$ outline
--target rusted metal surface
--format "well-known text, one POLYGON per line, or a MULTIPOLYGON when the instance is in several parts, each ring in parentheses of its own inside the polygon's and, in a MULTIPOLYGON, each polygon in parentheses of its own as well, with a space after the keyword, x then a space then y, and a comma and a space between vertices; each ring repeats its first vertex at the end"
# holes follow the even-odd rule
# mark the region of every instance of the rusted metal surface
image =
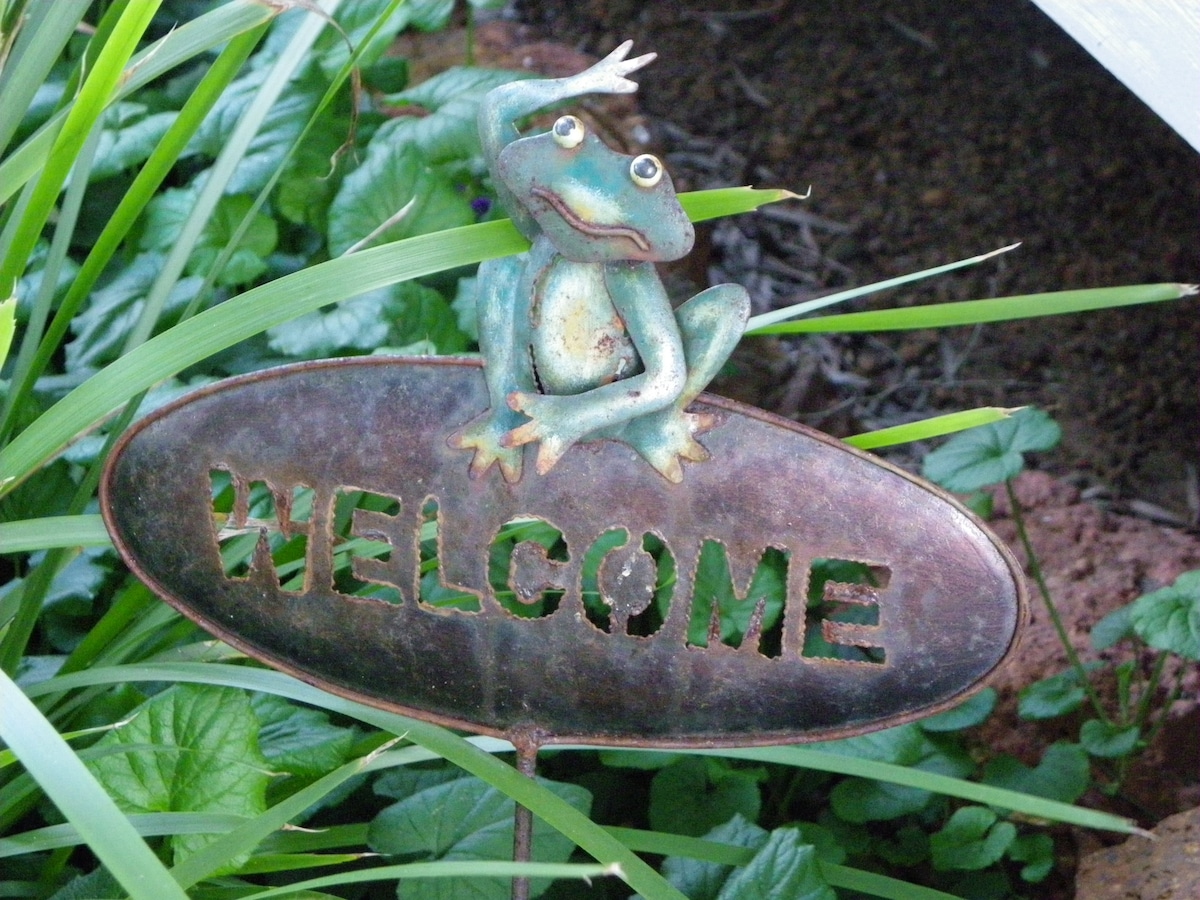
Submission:
POLYGON ((103 512, 119 551, 148 586, 209 631, 271 665, 346 697, 441 723, 539 743, 572 742, 634 746, 730 746, 827 739, 893 725, 946 708, 977 688, 1013 648, 1026 608, 1020 572, 1002 545, 950 497, 893 467, 825 436, 751 408, 704 394, 693 410, 715 416, 716 426, 700 437, 713 459, 685 467, 683 484, 671 484, 621 443, 575 445, 546 476, 527 465, 519 482, 507 483, 496 469, 471 480, 468 455, 447 443, 450 435, 489 405, 481 368, 468 361, 359 358, 286 367, 213 385, 147 418, 132 429, 113 454, 102 489, 103 512), (786 568, 787 595, 781 618, 751 596, 737 646, 722 644, 720 621, 693 582, 703 547, 725 555, 734 591, 742 595, 757 565, 771 555, 786 568), (864 615, 825 618, 806 601, 814 559, 864 564, 874 583, 825 584, 823 608, 856 610, 864 615), (562 533, 556 545, 497 539, 504 525, 535 520, 562 533), (222 560, 241 531, 257 549, 242 568, 222 560), (257 522, 248 499, 254 488, 274 496, 273 514, 257 522), (300 536, 303 553, 291 561, 271 560, 272 547, 300 536), (825 641, 858 660, 815 655, 809 646, 817 629, 825 641), (627 534, 623 547, 596 541, 618 528, 627 534), (214 491, 237 494, 227 512, 212 500, 214 491), (586 589, 604 595, 605 618, 586 589))

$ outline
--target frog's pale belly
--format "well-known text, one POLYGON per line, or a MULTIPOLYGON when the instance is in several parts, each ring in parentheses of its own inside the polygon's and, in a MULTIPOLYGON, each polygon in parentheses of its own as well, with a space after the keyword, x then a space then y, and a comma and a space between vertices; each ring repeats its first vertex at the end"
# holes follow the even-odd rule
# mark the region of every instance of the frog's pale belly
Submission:
POLYGON ((621 319, 610 300, 603 273, 603 264, 575 262, 558 258, 543 272, 536 285, 531 309, 532 325, 531 349, 536 373, 543 390, 553 394, 575 394, 641 371, 640 361, 621 319))

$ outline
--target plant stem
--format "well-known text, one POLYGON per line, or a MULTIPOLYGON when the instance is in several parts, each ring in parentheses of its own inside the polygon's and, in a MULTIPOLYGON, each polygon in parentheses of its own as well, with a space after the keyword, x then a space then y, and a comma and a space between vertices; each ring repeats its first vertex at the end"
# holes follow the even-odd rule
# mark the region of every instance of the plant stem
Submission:
MULTIPOLYGON (((1160 683, 1167 659, 1167 653, 1160 652, 1157 656, 1151 674, 1146 683, 1139 701, 1133 723, 1142 728, 1148 722, 1152 703, 1160 683)), ((1165 718, 1166 706, 1163 710, 1165 718)))
MULTIPOLYGON (((1147 747, 1153 742, 1166 724, 1168 712, 1173 704, 1183 696, 1183 679, 1185 671, 1185 667, 1180 667, 1175 679, 1175 684, 1171 692, 1162 705, 1160 713, 1154 724, 1146 736, 1145 740, 1147 747)), ((1160 656, 1160 661, 1165 665, 1165 653, 1160 656)), ((1160 668, 1156 664, 1156 670, 1160 668)), ((1152 697, 1152 693, 1147 694, 1152 697)))
POLYGON ((1053 602, 1038 559, 1027 534, 1023 513, 1014 488, 1012 479, 1005 479, 1005 486, 1011 509, 1011 514, 1022 545, 1026 553, 1028 570, 1037 585, 1051 620, 1070 663, 1086 692, 1098 717, 1106 724, 1112 724, 1111 719, 1105 710, 1084 666, 1070 640, 1060 615, 1053 602))

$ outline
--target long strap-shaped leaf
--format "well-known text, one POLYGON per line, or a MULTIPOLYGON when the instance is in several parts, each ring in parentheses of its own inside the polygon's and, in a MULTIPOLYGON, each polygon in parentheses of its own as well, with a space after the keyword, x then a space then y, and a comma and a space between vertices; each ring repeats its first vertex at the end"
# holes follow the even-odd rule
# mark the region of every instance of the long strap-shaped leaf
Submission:
POLYGON ((219 664, 142 664, 91 670, 48 680, 30 688, 30 694, 35 696, 81 686, 134 680, 179 681, 225 685, 271 693, 348 715, 391 733, 401 735, 485 781, 541 817, 601 863, 618 863, 628 884, 647 900, 687 900, 626 846, 564 800, 485 751, 444 728, 339 698, 283 674, 266 670, 219 664))
POLYGON ((757 327, 747 333, 753 335, 802 333, 869 332, 958 326, 1090 311, 1115 307, 1173 300, 1195 295, 1198 289, 1196 285, 1161 283, 1053 292, 816 317, 757 327))
POLYGON ((0 738, 11 748, 54 803, 75 826, 96 855, 134 900, 188 900, 184 892, 74 752, 7 674, 0 672, 0 738))
MULTIPOLYGON (((285 9, 282 5, 256 2, 230 2, 183 24, 136 55, 122 73, 117 89, 108 99, 112 101, 119 100, 174 68, 234 38, 245 31, 266 23, 285 9)), ((54 115, 0 163, 0 203, 5 202, 42 170, 66 120, 80 98, 76 98, 54 115)), ((61 14, 57 4, 53 4, 55 16, 61 14)))
POLYGON ((82 146, 96 122, 112 98, 125 66, 162 0, 147 0, 126 7, 108 40, 104 44, 81 87, 77 102, 71 107, 49 153, 43 171, 0 267, 0 292, 8 292, 22 273, 45 224, 54 209, 55 201, 82 146))
MULTIPOLYGON (((526 250, 529 245, 507 220, 422 235, 318 264, 248 291, 162 333, 106 367, 62 399, 0 451, 0 496, 75 438, 138 393, 225 348, 322 306, 392 284, 526 250)), ((683 196, 684 206, 701 205, 696 219, 744 212, 782 197, 786 192, 736 188, 683 196)))

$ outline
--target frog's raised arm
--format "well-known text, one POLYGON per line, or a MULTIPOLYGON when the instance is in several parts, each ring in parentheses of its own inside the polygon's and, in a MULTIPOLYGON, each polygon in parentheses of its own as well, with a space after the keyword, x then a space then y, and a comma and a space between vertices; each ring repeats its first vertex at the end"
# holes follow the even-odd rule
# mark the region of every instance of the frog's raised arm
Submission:
POLYGON ((515 123, 519 119, 552 104, 578 96, 594 93, 631 93, 637 91, 637 84, 625 77, 656 59, 655 52, 630 59, 625 58, 632 46, 632 41, 625 41, 606 57, 583 72, 565 78, 516 81, 490 91, 481 103, 478 115, 478 127, 485 157, 499 200, 521 232, 531 240, 540 232, 540 228, 518 198, 505 186, 496 169, 497 158, 504 147, 521 137, 515 123))

